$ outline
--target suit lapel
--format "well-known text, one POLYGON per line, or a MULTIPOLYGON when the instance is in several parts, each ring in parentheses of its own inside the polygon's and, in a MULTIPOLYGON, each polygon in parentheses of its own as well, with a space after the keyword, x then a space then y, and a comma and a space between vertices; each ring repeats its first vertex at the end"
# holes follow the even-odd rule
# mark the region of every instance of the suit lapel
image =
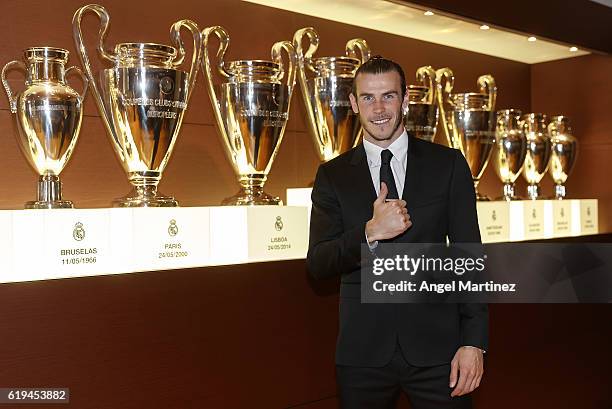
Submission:
POLYGON ((414 137, 409 135, 409 138, 407 154, 407 162, 403 193, 402 194, 402 199, 406 201, 408 210, 410 210, 414 201, 418 200, 416 195, 419 193, 419 169, 423 169, 420 166, 420 162, 422 158, 419 151, 418 141, 414 137))
POLYGON ((377 195, 373 183, 367 160, 367 157, 362 143, 355 148, 350 163, 353 168, 350 173, 354 189, 350 189, 355 193, 355 203, 368 203, 369 210, 371 214, 372 203, 376 200, 377 195))

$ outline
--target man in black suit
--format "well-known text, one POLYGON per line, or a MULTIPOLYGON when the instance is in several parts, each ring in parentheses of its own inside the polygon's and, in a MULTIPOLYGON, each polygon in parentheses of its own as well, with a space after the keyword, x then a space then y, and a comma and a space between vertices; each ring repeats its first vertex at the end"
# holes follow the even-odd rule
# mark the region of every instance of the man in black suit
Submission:
POLYGON ((483 354, 487 348, 488 310, 485 304, 361 304, 360 291, 361 246, 367 244, 373 252, 379 241, 398 243, 442 243, 446 242, 469 243, 480 242, 473 183, 467 163, 460 151, 424 141, 407 134, 402 125, 402 105, 407 103, 404 72, 396 62, 375 56, 358 69, 350 97, 353 110, 358 114, 364 130, 363 143, 319 167, 312 192, 312 207, 307 265, 310 272, 316 279, 341 275, 339 330, 336 353, 336 366, 340 400, 343 408, 393 408, 401 389, 405 391, 414 409, 469 408, 471 404, 470 392, 478 387, 483 373, 483 354))

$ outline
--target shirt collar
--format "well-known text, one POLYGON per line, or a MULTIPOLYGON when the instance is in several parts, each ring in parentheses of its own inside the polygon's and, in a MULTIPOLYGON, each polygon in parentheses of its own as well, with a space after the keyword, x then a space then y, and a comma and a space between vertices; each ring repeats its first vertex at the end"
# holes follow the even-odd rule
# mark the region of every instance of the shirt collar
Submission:
MULTIPOLYGON (((407 153, 408 145, 408 136, 405 130, 388 148, 392 153, 394 158, 400 161, 400 163, 404 164, 407 153)), ((381 162, 381 152, 385 149, 373 143, 368 141, 364 137, 363 144, 367 156, 369 167, 375 167, 380 166, 381 162)))

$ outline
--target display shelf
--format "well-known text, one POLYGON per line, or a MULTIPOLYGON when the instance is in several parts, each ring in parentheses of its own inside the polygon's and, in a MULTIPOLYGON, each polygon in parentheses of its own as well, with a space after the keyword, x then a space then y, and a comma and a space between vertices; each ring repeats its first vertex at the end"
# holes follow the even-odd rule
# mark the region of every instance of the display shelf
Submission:
POLYGON ((547 200, 501 201, 477 202, 479 224, 483 243, 508 242, 548 239, 598 234, 598 199, 570 199, 568 200, 547 200))
MULTIPOLYGON (((174 208, 19 210, 0 211, 0 283, 4 283, 173 269, 237 264, 305 258, 307 252, 310 203, 308 189, 301 189, 296 195, 288 195, 289 206, 183 207, 174 208)), ((477 202, 482 241, 486 243, 544 239, 598 234, 598 201, 594 199, 498 202, 477 202)))
MULTIPOLYGON (((598 199, 569 199, 567 200, 529 200, 507 201, 489 201, 477 202, 477 209, 482 241, 486 243, 505 242, 547 239, 598 234, 598 199)), ((310 198, 311 188, 300 188, 298 189, 287 189, 287 201, 288 205, 312 207, 310 198)))
POLYGON ((21 210, 0 211, 0 283, 15 282, 135 272, 294 259, 306 257, 308 238, 308 216, 306 207, 280 206, 256 207, 182 207, 174 208, 21 210))

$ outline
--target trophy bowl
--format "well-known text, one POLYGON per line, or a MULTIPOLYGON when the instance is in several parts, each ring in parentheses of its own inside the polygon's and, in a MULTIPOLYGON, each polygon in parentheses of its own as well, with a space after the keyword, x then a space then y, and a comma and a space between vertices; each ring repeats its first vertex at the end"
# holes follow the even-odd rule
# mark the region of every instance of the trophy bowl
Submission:
POLYGON ((370 56, 370 50, 365 40, 361 39, 354 39, 347 41, 345 49, 345 56, 323 57, 314 58, 314 54, 318 48, 319 42, 319 36, 312 26, 298 30, 294 35, 293 42, 297 57, 297 73, 307 114, 307 123, 320 160, 325 162, 356 146, 360 140, 362 130, 358 115, 352 111, 349 96, 351 94, 355 72, 370 56), (304 52, 303 41, 308 38, 308 46, 304 52))
POLYGON ((121 43, 116 45, 112 51, 107 51, 103 43, 109 26, 110 16, 101 5, 87 5, 77 10, 73 18, 73 32, 76 46, 84 68, 92 86, 93 95, 115 152, 124 169, 133 188, 128 195, 113 202, 115 207, 166 207, 179 206, 174 197, 158 194, 157 187, 170 157, 179 132, 185 111, 194 86, 201 57, 201 33, 196 24, 189 20, 182 20, 175 23, 170 30, 173 46, 150 43, 121 43), (103 60, 112 63, 112 68, 102 69, 97 82, 90 63, 81 28, 82 16, 89 12, 96 14, 101 22, 97 49, 103 60), (193 55, 189 73, 179 69, 185 59, 185 52, 180 34, 181 28, 187 28, 193 36, 193 55))
POLYGON ((539 183, 548 169, 552 152, 551 141, 548 135, 546 115, 539 113, 530 113, 522 116, 525 126, 527 145, 525 161, 523 169, 523 176, 528 184, 527 189, 527 195, 529 199, 534 200, 545 198, 540 194, 539 183))
POLYGON ((412 135, 430 142, 434 141, 438 120, 439 111, 436 102, 436 75, 434 69, 430 66, 423 66, 418 69, 416 73, 417 80, 423 85, 409 85, 407 89, 408 97, 408 103, 405 108, 404 113, 404 125, 407 132, 412 135))
POLYGON ((240 184, 239 192, 223 201, 222 205, 279 205, 283 202, 277 197, 267 194, 263 188, 283 138, 289 110, 291 97, 295 82, 295 68, 296 59, 293 45, 287 41, 276 42, 271 49, 272 60, 239 60, 226 63, 224 57, 230 41, 228 33, 220 25, 203 29, 204 57, 202 62, 212 106, 226 155, 232 166, 240 184), (217 54, 218 60, 214 65, 223 80, 217 86, 208 49, 209 41, 215 35, 220 43, 217 54), (282 55, 283 51, 288 55, 288 62, 283 64, 282 55))
POLYGON ((489 198, 479 193, 478 184, 492 154, 495 143, 495 135, 496 117, 495 106, 497 91, 494 79, 491 75, 483 75, 478 78, 479 93, 472 92, 451 94, 454 83, 454 76, 450 68, 443 68, 436 71, 437 95, 438 106, 443 127, 449 146, 460 150, 464 155, 469 166, 473 179, 477 200, 489 201, 489 198))
POLYGON ((578 151, 578 142, 573 133, 569 118, 565 116, 553 116, 548 126, 548 131, 552 146, 552 151, 549 172, 555 184, 555 199, 564 199, 566 195, 565 183, 574 166, 578 151))
POLYGON ((18 132, 18 142, 21 150, 28 162, 39 176, 37 194, 37 200, 26 202, 25 208, 34 209, 73 208, 73 202, 62 199, 62 186, 59 176, 69 160, 75 148, 81 126, 83 101, 87 88, 88 82, 79 68, 75 67, 66 68, 69 52, 65 49, 50 47, 31 47, 24 51, 24 61, 11 61, 2 68, 2 81, 10 103, 11 112, 15 115, 18 132), (12 68, 18 68, 26 72, 25 90, 14 96, 5 75, 12 68), (67 84, 66 77, 72 69, 83 78, 84 86, 82 94, 78 93, 67 84))
POLYGON ((495 170, 498 176, 504 185, 503 190, 503 195, 496 200, 519 200, 519 198, 515 193, 515 182, 523 168, 525 160, 527 147, 527 142, 525 134, 525 125, 521 118, 521 111, 513 109, 505 109, 497 112, 496 141, 496 147, 494 157, 495 170))

